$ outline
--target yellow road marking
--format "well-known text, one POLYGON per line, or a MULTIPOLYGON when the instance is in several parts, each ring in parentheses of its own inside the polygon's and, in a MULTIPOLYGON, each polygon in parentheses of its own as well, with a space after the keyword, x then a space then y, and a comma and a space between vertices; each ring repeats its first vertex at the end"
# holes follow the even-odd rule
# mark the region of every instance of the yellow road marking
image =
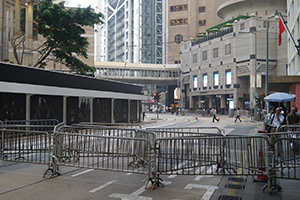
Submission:
POLYGON ((246 125, 246 123, 242 122, 240 123, 246 125))
POLYGON ((225 121, 221 121, 225 124, 227 123, 225 121))
POLYGON ((229 195, 231 196, 234 195, 235 189, 231 189, 228 194, 229 195))
POLYGON ((209 121, 205 120, 204 123, 207 123, 209 121))
POLYGON ((182 120, 180 120, 175 121, 178 122, 182 120))
POLYGON ((169 120, 166 122, 172 122, 174 120, 169 120))
POLYGON ((184 123, 188 122, 190 120, 185 120, 184 123))
POLYGON ((197 122, 199 120, 195 120, 192 122, 197 122))

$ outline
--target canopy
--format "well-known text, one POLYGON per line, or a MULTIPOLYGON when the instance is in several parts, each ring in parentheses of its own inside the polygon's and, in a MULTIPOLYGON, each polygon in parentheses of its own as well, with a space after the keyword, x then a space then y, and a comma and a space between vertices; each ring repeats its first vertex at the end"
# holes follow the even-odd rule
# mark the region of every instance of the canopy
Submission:
POLYGON ((264 98, 265 101, 274 102, 279 102, 294 101, 296 97, 296 95, 294 94, 285 93, 281 92, 277 92, 272 94, 264 98))

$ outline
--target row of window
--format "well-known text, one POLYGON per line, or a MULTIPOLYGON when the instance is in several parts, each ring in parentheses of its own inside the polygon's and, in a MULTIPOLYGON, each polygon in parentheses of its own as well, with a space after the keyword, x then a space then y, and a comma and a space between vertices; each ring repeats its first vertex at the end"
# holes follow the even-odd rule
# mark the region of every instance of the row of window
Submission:
MULTIPOLYGON (((219 72, 214 72, 213 75, 213 86, 219 86, 220 83, 219 78, 219 72)), ((230 85, 231 83, 231 71, 225 71, 225 83, 226 85, 230 85)), ((208 78, 209 80, 208 74, 203 74, 202 77, 202 87, 208 87, 208 78)), ((194 89, 198 88, 198 82, 200 82, 200 80, 198 80, 198 76, 193 76, 193 87, 194 89)))
MULTIPOLYGON (((188 5, 186 4, 182 4, 184 5, 180 5, 170 6, 170 12, 188 11, 186 10, 188 10, 188 5)), ((198 12, 200 13, 202 13, 206 12, 206 6, 201 6, 198 8, 198 12)))
MULTIPOLYGON (((226 44, 225 47, 225 55, 230 55, 231 53, 231 44, 226 44)), ((219 53, 219 51, 218 47, 216 48, 214 48, 213 51, 213 58, 217 58, 219 53)), ((207 51, 208 50, 202 52, 202 59, 203 61, 207 60, 207 51)), ((198 56, 197 53, 195 54, 193 54, 193 63, 197 63, 198 59, 197 61, 198 56)))
POLYGON ((130 69, 119 69, 103 68, 99 68, 101 69, 97 69, 97 74, 101 75, 102 76, 111 76, 130 77, 150 77, 155 78, 159 77, 168 78, 178 78, 178 71, 171 71, 153 70, 148 70, 130 69))

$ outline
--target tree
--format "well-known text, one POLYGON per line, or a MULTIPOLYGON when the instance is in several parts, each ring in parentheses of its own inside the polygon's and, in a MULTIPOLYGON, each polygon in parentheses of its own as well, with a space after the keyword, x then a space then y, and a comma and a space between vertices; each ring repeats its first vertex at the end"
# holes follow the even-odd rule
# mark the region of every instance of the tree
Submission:
MULTIPOLYGON (((36 62, 33 66, 35 67, 44 68, 49 61, 59 62, 67 66, 70 70, 80 74, 85 74, 89 72, 94 72, 96 68, 88 66, 75 56, 76 55, 82 57, 87 58, 87 51, 89 44, 87 38, 82 36, 85 32, 84 27, 88 26, 92 27, 96 24, 103 23, 102 19, 104 17, 102 13, 95 13, 91 7, 83 8, 65 8, 64 4, 65 2, 54 4, 52 0, 42 0, 37 11, 37 19, 39 34, 44 37, 44 41, 38 48, 33 50, 39 53, 40 55, 36 62)), ((20 44, 25 44, 21 42, 20 44)), ((17 61, 20 60, 16 58, 17 61)))

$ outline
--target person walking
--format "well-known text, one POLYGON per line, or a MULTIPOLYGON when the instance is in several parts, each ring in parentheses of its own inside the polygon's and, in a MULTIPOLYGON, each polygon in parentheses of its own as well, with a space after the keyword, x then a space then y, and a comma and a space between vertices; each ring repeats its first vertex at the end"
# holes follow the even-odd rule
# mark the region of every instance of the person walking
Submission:
POLYGON ((215 108, 213 108, 212 111, 213 118, 212 119, 213 124, 215 120, 219 122, 219 119, 217 118, 216 117, 217 112, 215 108))
POLYGON ((236 115, 235 124, 238 118, 241 123, 242 121, 240 117, 241 113, 240 115, 240 111, 238 107, 236 111, 236 115))

